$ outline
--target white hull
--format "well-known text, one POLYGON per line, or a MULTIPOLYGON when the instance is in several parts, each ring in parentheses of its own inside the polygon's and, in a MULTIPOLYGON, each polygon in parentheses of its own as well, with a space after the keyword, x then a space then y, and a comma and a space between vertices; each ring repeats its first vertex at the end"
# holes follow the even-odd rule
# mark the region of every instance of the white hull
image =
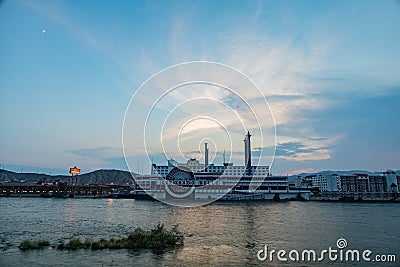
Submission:
MULTIPOLYGON (((224 190, 193 190, 195 191, 184 199, 203 200, 236 200, 240 201, 253 200, 310 200, 310 191, 302 190, 282 190, 270 191, 257 190, 253 192, 238 191, 228 192, 224 190)), ((164 190, 150 190, 146 193, 154 198, 160 200, 167 199, 171 199, 170 195, 164 190)))

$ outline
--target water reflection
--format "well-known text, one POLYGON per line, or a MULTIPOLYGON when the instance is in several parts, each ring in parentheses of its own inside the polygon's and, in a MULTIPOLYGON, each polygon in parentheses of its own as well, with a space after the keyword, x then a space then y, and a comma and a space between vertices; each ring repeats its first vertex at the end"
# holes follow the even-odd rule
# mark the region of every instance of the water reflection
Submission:
POLYGON ((400 204, 370 204, 303 202, 260 202, 238 203, 215 203, 203 207, 191 208, 172 207, 158 202, 115 199, 35 199, 1 198, 0 209, 4 213, 0 217, 0 238, 2 244, 11 243, 11 247, 0 253, 0 266, 13 266, 55 264, 61 266, 99 266, 103 265, 124 266, 130 265, 143 266, 227 266, 259 265, 265 266, 267 262, 259 262, 255 255, 264 243, 276 249, 321 249, 334 245, 339 236, 345 238, 352 247, 367 248, 383 253, 394 253, 400 257, 400 248, 396 245, 400 236, 398 225, 400 217, 400 204), (138 227, 150 229, 158 222, 164 223, 168 229, 177 223, 185 236, 185 243, 183 247, 161 253, 149 250, 60 251, 54 250, 44 250, 25 253, 18 250, 17 246, 25 238, 45 238, 55 245, 60 241, 74 237, 92 237, 93 239, 125 236, 138 227))
POLYGON ((78 205, 78 201, 74 200, 68 200, 70 201, 66 202, 65 216, 66 220, 69 224, 73 224, 77 219, 77 213, 78 205))
POLYGON ((113 201, 115 201, 111 198, 110 198, 108 199, 107 200, 106 217, 106 221, 108 222, 112 222, 113 220, 114 214, 113 201))

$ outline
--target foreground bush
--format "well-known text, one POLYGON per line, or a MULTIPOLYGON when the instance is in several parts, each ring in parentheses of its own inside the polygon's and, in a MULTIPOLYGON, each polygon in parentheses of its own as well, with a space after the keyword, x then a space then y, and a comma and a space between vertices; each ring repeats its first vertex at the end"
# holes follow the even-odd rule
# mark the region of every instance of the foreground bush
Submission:
POLYGON ((83 244, 79 238, 73 238, 67 243, 63 243, 58 245, 57 249, 68 249, 72 250, 79 249, 90 249, 94 250, 109 249, 164 249, 168 247, 178 246, 183 245, 184 236, 178 229, 176 225, 170 230, 165 229, 163 224, 157 224, 153 229, 146 231, 139 228, 132 232, 129 236, 118 239, 112 238, 108 240, 103 238, 97 241, 93 241, 87 238, 83 244))
POLYGON ((27 239, 23 241, 19 246, 20 249, 25 251, 26 250, 30 250, 39 249, 50 246, 50 245, 49 241, 45 240, 40 240, 32 241, 29 239, 27 239))

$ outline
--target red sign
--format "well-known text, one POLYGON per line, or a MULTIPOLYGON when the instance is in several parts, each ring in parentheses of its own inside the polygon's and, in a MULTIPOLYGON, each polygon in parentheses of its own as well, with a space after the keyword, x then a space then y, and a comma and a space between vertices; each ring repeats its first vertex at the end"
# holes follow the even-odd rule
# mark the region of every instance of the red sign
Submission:
POLYGON ((77 175, 80 174, 80 169, 75 166, 76 167, 70 168, 69 173, 73 175, 77 175))

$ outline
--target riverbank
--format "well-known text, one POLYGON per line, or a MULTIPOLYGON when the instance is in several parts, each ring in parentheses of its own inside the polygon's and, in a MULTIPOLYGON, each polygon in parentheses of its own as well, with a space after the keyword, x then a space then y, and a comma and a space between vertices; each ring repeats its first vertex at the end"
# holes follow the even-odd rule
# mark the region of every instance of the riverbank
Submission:
POLYGON ((97 198, 108 197, 114 192, 128 192, 132 189, 130 185, 75 185, 71 185, 63 183, 47 184, 40 185, 34 184, 16 184, 0 184, 0 197, 40 197, 47 198, 51 197, 58 198, 74 198, 72 197, 84 198, 93 197, 97 198))
POLYGON ((330 201, 351 202, 389 202, 400 203, 400 197, 398 193, 384 192, 321 192, 317 194, 310 197, 310 201, 330 201))

